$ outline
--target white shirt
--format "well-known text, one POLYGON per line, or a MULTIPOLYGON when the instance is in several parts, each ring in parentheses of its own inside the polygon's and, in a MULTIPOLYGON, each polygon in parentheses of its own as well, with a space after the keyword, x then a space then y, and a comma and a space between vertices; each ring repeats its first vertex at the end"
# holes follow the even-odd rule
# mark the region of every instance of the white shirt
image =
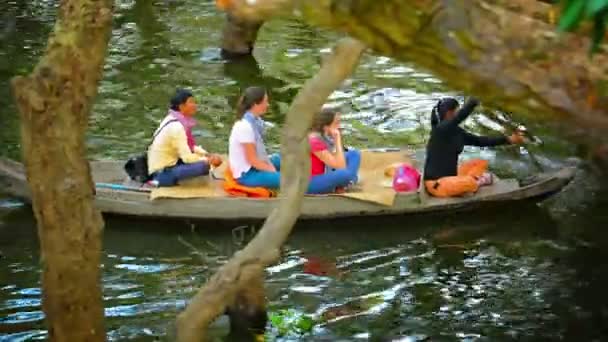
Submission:
POLYGON ((241 119, 234 124, 229 139, 229 165, 233 176, 236 180, 241 177, 243 173, 247 172, 252 166, 247 160, 244 147, 241 145, 244 143, 255 143, 255 134, 253 128, 249 122, 241 119))

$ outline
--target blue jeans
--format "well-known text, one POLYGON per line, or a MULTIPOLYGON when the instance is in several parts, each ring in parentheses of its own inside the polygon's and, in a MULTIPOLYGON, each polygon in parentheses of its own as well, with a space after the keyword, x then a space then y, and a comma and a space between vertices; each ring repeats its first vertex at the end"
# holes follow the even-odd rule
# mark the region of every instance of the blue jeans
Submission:
POLYGON ((361 153, 357 150, 350 150, 345 153, 346 164, 346 168, 329 171, 323 174, 314 176, 310 179, 310 181, 307 193, 310 194, 321 194, 334 192, 337 187, 343 187, 352 182, 355 182, 359 179, 357 175, 360 167, 361 159, 361 153))
POLYGON ((264 171, 258 170, 252 167, 250 170, 244 173, 236 180, 239 184, 250 187, 261 187, 271 189, 278 189, 280 186, 280 172, 281 160, 279 155, 273 154, 269 159, 274 166, 278 172, 274 172, 264 171))
POLYGON ((208 175, 210 167, 208 163, 203 161, 194 163, 186 164, 179 160, 178 162, 174 167, 169 167, 157 172, 153 176, 154 180, 158 181, 158 186, 162 187, 173 186, 177 185, 180 180, 201 176, 208 175))

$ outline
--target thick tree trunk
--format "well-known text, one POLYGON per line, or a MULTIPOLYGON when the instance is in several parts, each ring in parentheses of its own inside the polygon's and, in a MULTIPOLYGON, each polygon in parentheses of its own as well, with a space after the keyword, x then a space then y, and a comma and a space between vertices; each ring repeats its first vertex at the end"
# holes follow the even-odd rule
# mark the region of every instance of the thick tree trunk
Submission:
POLYGON ((354 70, 364 49, 364 45, 354 39, 343 39, 335 47, 332 55, 326 59, 317 75, 306 83, 294 100, 288 112, 281 144, 282 148, 281 193, 283 198, 279 205, 270 215, 257 235, 243 250, 238 252, 207 282, 177 319, 177 338, 180 342, 205 340, 207 325, 228 309, 232 309, 239 306, 239 297, 246 296, 249 287, 260 288, 265 266, 274 262, 280 257, 280 248, 288 237, 300 211, 303 196, 308 184, 310 166, 308 157, 309 151, 307 136, 312 123, 313 116, 322 106, 331 94, 354 70))
POLYGON ((257 34, 263 23, 262 21, 252 20, 254 21, 244 20, 227 13, 226 15, 226 19, 222 33, 221 51, 224 58, 233 58, 243 56, 251 55, 253 52, 254 45, 257 38, 257 34))
POLYGON ((552 114, 553 118, 569 118, 574 125, 585 129, 584 134, 594 132, 603 135, 608 129, 608 56, 606 49, 590 59, 588 55, 590 40, 585 36, 571 34, 557 35, 555 25, 555 8, 543 2, 527 0, 425 0, 413 1, 391 0, 378 1, 374 0, 226 0, 225 8, 235 16, 248 20, 267 20, 276 15, 292 16, 295 12, 311 23, 345 32, 361 40, 378 53, 415 64, 433 73, 451 87, 482 98, 485 103, 521 115, 538 118, 540 113, 552 114))
POLYGON ((94 207, 94 187, 86 154, 85 135, 90 112, 102 71, 110 34, 113 4, 112 0, 61 0, 58 18, 44 55, 32 73, 26 77, 16 77, 11 83, 21 117, 22 149, 32 196, 34 211, 38 224, 42 263, 42 303, 50 340, 65 341, 105 341, 100 270, 100 259, 103 223, 100 213, 94 207))

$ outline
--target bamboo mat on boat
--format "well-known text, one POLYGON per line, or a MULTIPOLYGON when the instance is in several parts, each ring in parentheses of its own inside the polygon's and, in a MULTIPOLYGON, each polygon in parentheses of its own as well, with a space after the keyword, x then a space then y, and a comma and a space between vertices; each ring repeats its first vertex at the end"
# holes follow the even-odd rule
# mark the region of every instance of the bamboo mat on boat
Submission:
POLYGON ((359 200, 388 206, 392 206, 397 193, 392 188, 392 179, 384 175, 386 168, 393 164, 405 162, 412 163, 411 159, 406 155, 404 151, 392 152, 384 152, 362 151, 362 157, 359 175, 360 180, 355 189, 341 194, 329 194, 332 196, 340 196, 359 200))
MULTIPOLYGON (((223 188, 223 181, 215 180, 210 174, 209 176, 197 177, 189 180, 183 181, 177 186, 156 188, 151 191, 150 196, 151 200, 162 198, 175 198, 180 199, 203 198, 208 198, 227 197, 227 195, 223 188)), ((225 162, 223 165, 212 171, 214 175, 223 175, 225 162)))
MULTIPOLYGON (((313 196, 338 196, 389 206, 393 205, 396 194, 391 186, 391 179, 384 174, 385 169, 392 164, 403 162, 412 163, 411 159, 406 155, 404 151, 389 152, 362 151, 362 159, 359 174, 359 182, 355 188, 347 192, 339 194, 319 195, 310 195, 313 196)), ((179 198, 183 199, 194 198, 203 198, 224 197, 228 196, 223 189, 221 181, 215 180, 211 177, 201 177, 181 183, 179 186, 158 188, 151 190, 150 199, 167 198, 179 198)), ((212 171, 215 175, 220 176, 224 173, 225 164, 212 171)))

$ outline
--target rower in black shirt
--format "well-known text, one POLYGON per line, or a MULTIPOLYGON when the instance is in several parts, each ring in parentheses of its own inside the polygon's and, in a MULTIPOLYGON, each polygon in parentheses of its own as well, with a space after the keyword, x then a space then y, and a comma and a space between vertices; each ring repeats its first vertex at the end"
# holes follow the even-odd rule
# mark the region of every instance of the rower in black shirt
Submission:
POLYGON ((424 172, 425 187, 430 194, 437 197, 452 197, 478 191, 479 186, 492 184, 492 175, 487 172, 488 161, 482 160, 472 160, 462 164, 458 168, 458 158, 465 145, 478 146, 482 147, 509 144, 519 144, 523 142, 522 134, 516 133, 508 137, 490 137, 478 136, 468 132, 459 126, 472 112, 479 103, 478 99, 470 98, 460 110, 458 101, 453 98, 446 98, 439 101, 432 111, 431 124, 432 128, 429 141, 427 145, 427 153, 424 172))

